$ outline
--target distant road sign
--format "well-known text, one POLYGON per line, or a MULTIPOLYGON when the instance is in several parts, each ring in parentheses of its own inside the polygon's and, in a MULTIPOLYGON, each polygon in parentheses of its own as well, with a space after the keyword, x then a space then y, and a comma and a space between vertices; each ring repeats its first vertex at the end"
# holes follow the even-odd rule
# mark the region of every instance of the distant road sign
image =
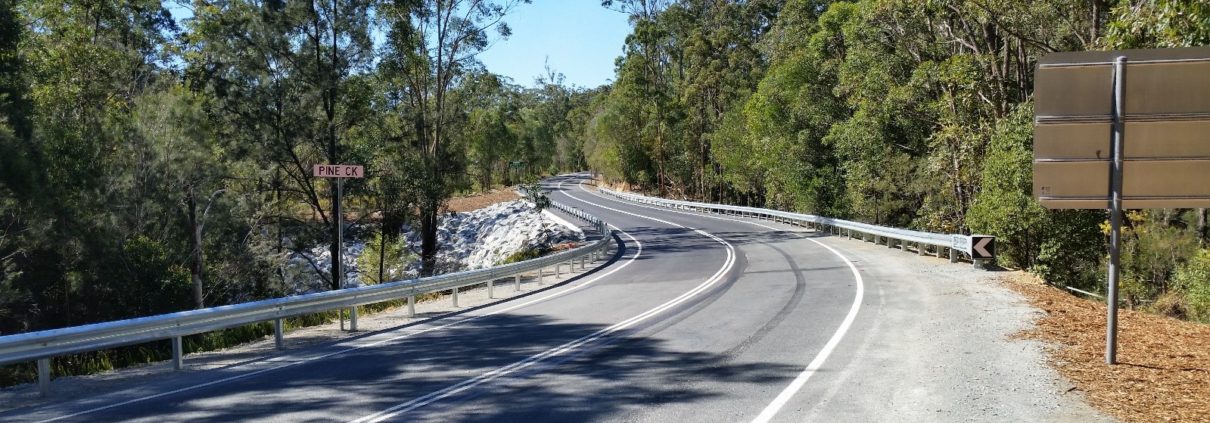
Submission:
POLYGON ((981 260, 988 260, 996 258, 995 243, 995 236, 974 234, 969 236, 959 235, 954 235, 951 241, 951 247, 956 250, 965 251, 969 251, 972 259, 981 260))
POLYGON ((1193 48, 1057 53, 1040 58, 1035 80, 1034 196, 1046 207, 1054 209, 1108 209, 1114 126, 1112 103, 1115 57, 1126 57, 1124 70, 1119 77, 1122 83, 1120 123, 1122 172, 1121 199, 1123 209, 1210 207, 1210 163, 1210 47, 1193 48))
POLYGON ((317 177, 334 178, 364 178, 364 170, 363 166, 357 165, 333 165, 317 164, 313 166, 313 176, 317 177))
POLYGON ((972 259, 990 259, 995 258, 995 238, 991 236, 972 235, 971 240, 972 245, 971 252, 972 259))

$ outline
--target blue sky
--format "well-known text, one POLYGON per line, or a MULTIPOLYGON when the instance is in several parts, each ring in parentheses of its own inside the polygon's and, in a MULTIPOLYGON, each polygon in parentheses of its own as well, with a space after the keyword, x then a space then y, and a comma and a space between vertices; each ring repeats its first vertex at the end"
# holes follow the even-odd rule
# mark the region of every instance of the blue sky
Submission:
MULTIPOLYGON (((489 71, 512 78, 515 84, 533 87, 536 76, 545 75, 545 65, 548 59, 551 68, 565 76, 565 84, 593 88, 610 82, 614 75, 614 61, 622 52, 623 43, 630 30, 627 15, 600 7, 600 0, 533 0, 533 4, 521 4, 505 20, 513 31, 510 38, 496 41, 489 50, 478 56, 489 71)), ((182 19, 191 15, 187 9, 173 6, 174 2, 166 2, 176 19, 182 19)))
POLYGON ((622 52, 623 43, 630 30, 626 15, 600 7, 600 0, 534 0, 532 4, 521 4, 506 20, 513 32, 510 38, 498 41, 479 57, 489 71, 512 78, 516 84, 533 87, 534 78, 545 73, 544 64, 549 57, 550 67, 566 76, 565 83, 590 88, 608 83, 614 76, 614 61, 622 52))

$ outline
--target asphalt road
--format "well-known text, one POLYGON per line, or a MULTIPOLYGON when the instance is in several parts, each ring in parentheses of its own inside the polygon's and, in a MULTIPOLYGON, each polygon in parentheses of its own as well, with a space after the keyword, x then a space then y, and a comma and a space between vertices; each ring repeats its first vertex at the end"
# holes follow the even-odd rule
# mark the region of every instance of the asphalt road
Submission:
POLYGON ((606 265, 534 295, 475 308, 456 315, 276 355, 220 369, 187 373, 126 390, 62 399, 50 405, 0 413, 0 421, 406 421, 654 421, 953 420, 1062 420, 1088 417, 1077 400, 1055 395, 1054 378, 1027 353, 1024 371, 1020 355, 978 351, 975 356, 937 368, 932 363, 950 363, 948 355, 1004 341, 998 338, 980 341, 982 327, 968 327, 972 334, 939 329, 930 336, 954 342, 958 351, 930 351, 931 340, 894 339, 906 329, 928 327, 935 321, 916 312, 935 307, 944 325, 964 325, 964 321, 946 321, 945 313, 964 313, 960 299, 958 312, 925 294, 897 293, 897 287, 921 283, 899 261, 930 260, 930 266, 959 266, 882 249, 874 252, 855 240, 837 248, 838 240, 781 224, 660 209, 607 198, 567 177, 548 180, 553 199, 599 216, 619 229, 616 252, 606 265), (989 395, 970 398, 968 384, 983 371, 997 373, 979 384, 989 395))

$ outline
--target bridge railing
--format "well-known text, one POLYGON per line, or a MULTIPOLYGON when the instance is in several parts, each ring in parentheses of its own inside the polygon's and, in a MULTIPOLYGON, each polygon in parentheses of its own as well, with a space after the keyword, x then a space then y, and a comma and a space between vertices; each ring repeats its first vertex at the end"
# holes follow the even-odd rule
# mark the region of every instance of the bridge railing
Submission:
POLYGON ((827 217, 760 208, 675 200, 617 191, 599 186, 598 191, 623 200, 669 208, 771 220, 801 226, 809 227, 836 235, 845 236, 901 248, 905 250, 912 246, 920 256, 928 254, 930 249, 939 257, 947 251, 951 262, 958 262, 960 253, 973 262, 977 266, 984 260, 992 259, 982 252, 987 251, 994 255, 994 249, 988 250, 986 239, 995 237, 980 235, 942 234, 888 227, 827 217), (973 240, 981 241, 982 245, 976 244, 973 240), (983 251, 976 251, 976 247, 982 247, 983 251))
MULTIPOLYGON (((552 207, 592 224, 601 235, 600 239, 586 245, 538 258, 494 267, 380 284, 172 313, 64 328, 0 336, 0 365, 37 361, 39 390, 45 395, 48 391, 50 379, 50 359, 59 356, 168 339, 172 340, 174 368, 180 370, 183 358, 181 337, 261 322, 274 322, 277 348, 282 348, 283 328, 281 319, 297 316, 407 298, 409 314, 414 315, 415 296, 428 293, 452 290, 455 307, 459 287, 488 283, 489 298, 494 296, 494 282, 511 276, 519 290, 521 274, 538 270, 540 283, 545 268, 554 267, 556 275, 566 263, 570 272, 577 260, 583 269, 587 260, 596 261, 604 258, 613 236, 606 223, 582 210, 554 202, 552 207)), ((350 330, 356 330, 355 314, 350 313, 350 330)))

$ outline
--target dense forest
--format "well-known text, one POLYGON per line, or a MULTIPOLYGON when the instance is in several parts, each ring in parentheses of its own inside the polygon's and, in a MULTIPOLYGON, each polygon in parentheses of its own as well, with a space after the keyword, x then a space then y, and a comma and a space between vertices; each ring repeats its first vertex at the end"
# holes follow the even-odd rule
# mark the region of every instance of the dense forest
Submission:
POLYGON ((402 1, 342 0, 317 1, 1 0, 0 5, 0 261, 0 333, 7 334, 283 296, 282 265, 289 253, 333 243, 335 183, 311 176, 314 163, 365 164, 368 177, 347 181, 342 217, 367 234, 382 257, 395 257, 404 225, 420 230, 418 251, 426 272, 431 271, 439 216, 451 195, 525 181, 561 170, 583 169, 575 113, 593 92, 564 86, 561 75, 551 69, 529 88, 487 71, 474 57, 511 31, 502 18, 529 1, 428 0, 402 1), (173 10, 188 10, 188 18, 173 17, 173 10))
MULTIPOLYGON (((1000 266, 1032 270, 1051 283, 1104 292, 1107 216, 1104 211, 1048 211, 1032 199, 1032 94, 1034 69, 1040 55, 1064 51, 1197 46, 1210 44, 1210 2, 1185 0, 1080 0, 988 1, 880 0, 841 2, 798 0, 715 1, 614 0, 602 5, 630 14, 634 29, 618 62, 616 82, 593 100, 594 113, 583 139, 586 162, 610 179, 659 195, 768 207, 946 233, 984 233, 998 236, 1000 266)), ((1130 211, 1124 237, 1123 297, 1130 306, 1210 322, 1210 254, 1205 209, 1130 211)))
MULTIPOLYGON (((426 271, 432 270, 438 221, 450 197, 565 171, 591 169, 613 182, 658 195, 777 208, 941 232, 994 234, 1000 239, 1000 266, 1032 270, 1053 284, 1103 291, 1106 213, 1044 210, 1031 198, 1032 92, 1035 61, 1047 52, 1210 45, 1210 4, 1195 0, 873 0, 861 1, 759 0, 592 0, 629 17, 632 26, 611 84, 600 87, 567 87, 558 71, 548 69, 530 88, 489 71, 475 57, 511 32, 505 18, 529 0, 0 0, 0 335, 283 296, 282 265, 289 253, 333 242, 337 215, 366 230, 378 257, 398 257, 403 227, 419 228, 421 243, 415 247, 426 271), (345 185, 345 210, 333 213, 334 184, 310 176, 312 164, 364 163, 368 176, 345 185), (178 20, 169 10, 186 7, 193 16, 178 20)), ((1129 305, 1210 322, 1210 255, 1206 210, 1150 210, 1128 214, 1123 292, 1129 305)))

